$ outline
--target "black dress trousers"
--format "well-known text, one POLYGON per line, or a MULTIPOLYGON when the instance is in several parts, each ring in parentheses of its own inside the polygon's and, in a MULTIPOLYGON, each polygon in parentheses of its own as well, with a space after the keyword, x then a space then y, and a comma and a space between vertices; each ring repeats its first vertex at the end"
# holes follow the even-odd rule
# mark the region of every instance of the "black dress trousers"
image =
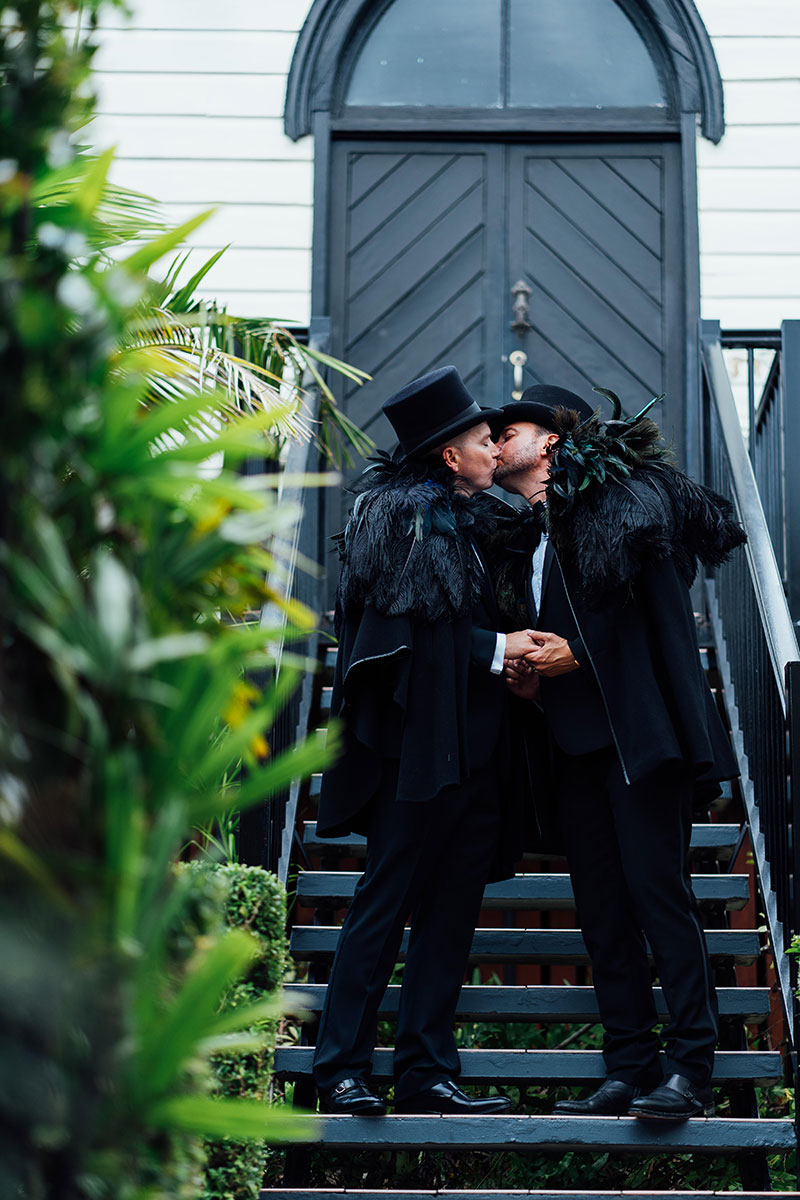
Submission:
POLYGON ((687 864, 691 824, 691 776, 682 766, 669 766, 634 785, 626 784, 614 749, 576 756, 557 753, 556 767, 560 816, 581 930, 591 959, 594 986, 605 1031, 604 1056, 608 1076, 643 1087, 660 1083, 659 1040, 653 1029, 657 1022, 645 937, 650 945, 670 1019, 662 1032, 667 1074, 679 1073, 700 1087, 710 1083, 718 1024, 717 1003, 703 930, 687 864))
POLYGON ((459 1076, 460 1067, 453 1031, 454 1017, 486 880, 498 840, 498 791, 494 761, 470 774, 465 783, 444 790, 433 800, 419 803, 395 801, 395 773, 389 768, 370 813, 365 868, 341 931, 319 1029, 314 1064, 315 1083, 327 1089, 347 1077, 371 1075, 371 1054, 376 1040, 378 1007, 395 966, 406 920, 410 917, 410 934, 403 974, 394 1056, 395 1100, 404 1100, 439 1082, 459 1076))

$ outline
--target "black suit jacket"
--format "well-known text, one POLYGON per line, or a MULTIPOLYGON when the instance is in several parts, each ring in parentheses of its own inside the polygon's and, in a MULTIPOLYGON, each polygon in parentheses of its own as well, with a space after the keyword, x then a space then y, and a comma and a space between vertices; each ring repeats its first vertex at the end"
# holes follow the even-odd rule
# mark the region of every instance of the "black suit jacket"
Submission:
POLYGON ((503 678, 490 672, 500 620, 489 575, 482 568, 479 593, 469 616, 425 622, 410 615, 386 616, 370 605, 343 616, 338 629, 339 643, 331 707, 332 716, 343 720, 344 751, 337 764, 323 775, 317 828, 321 836, 338 836, 362 828, 361 816, 379 787, 387 758, 398 760, 397 800, 419 802, 433 800, 445 787, 461 784, 472 770, 485 765, 497 748, 508 696, 503 678))
MULTIPOLYGON (((542 676, 540 682, 542 705, 549 729, 556 743, 563 752, 573 755, 585 754, 612 745, 613 739, 602 695, 588 658, 565 586, 561 566, 552 546, 548 543, 544 563, 540 613, 530 613, 538 629, 557 634, 567 640, 574 656, 580 664, 580 669, 552 678, 542 676)), ((529 587, 530 606, 533 611, 533 598, 529 587)))
POLYGON ((644 566, 633 586, 612 592, 601 604, 591 607, 582 600, 579 568, 565 566, 548 547, 551 564, 545 578, 539 627, 545 631, 561 632, 547 624, 550 617, 559 622, 582 669, 560 678, 572 682, 573 694, 557 680, 543 680, 543 704, 550 732, 568 753, 585 753, 600 736, 603 721, 597 702, 598 697, 626 779, 634 784, 667 764, 679 762, 693 769, 699 799, 719 794, 718 781, 737 777, 738 767, 701 664, 689 589, 670 558, 644 566), (583 725, 587 728, 573 730, 571 743, 569 725, 583 725), (569 716, 569 701, 576 705, 569 716))

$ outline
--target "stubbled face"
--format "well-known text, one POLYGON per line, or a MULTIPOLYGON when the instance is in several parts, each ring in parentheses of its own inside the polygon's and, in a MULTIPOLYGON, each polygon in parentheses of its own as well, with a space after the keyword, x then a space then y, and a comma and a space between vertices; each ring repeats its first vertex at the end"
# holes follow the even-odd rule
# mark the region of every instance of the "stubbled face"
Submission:
POLYGON ((501 452, 499 446, 492 440, 490 426, 486 423, 481 423, 458 437, 452 444, 444 448, 443 457, 447 466, 454 470, 459 478, 461 488, 471 494, 488 489, 494 481, 495 465, 501 452))
POLYGON ((556 435, 530 422, 517 422, 506 426, 498 438, 497 447, 500 452, 496 467, 494 481, 507 491, 530 494, 531 485, 538 485, 543 489, 549 476, 550 469, 549 446, 557 440, 556 435))

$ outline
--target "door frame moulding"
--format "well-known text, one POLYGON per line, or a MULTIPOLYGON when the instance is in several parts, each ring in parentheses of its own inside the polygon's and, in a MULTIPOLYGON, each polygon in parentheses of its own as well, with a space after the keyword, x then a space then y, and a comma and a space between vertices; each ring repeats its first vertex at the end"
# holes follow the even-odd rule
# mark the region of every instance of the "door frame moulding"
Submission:
MULTIPOLYGON (((294 142, 313 131, 315 114, 333 114, 341 65, 361 28, 378 5, 380 0, 314 0, 297 40, 288 79, 284 117, 285 131, 294 142)), ((680 112, 699 114, 702 135, 717 144, 724 134, 723 86, 711 40, 692 0, 637 0, 641 23, 657 36, 671 69, 680 112)), ((508 110, 502 115, 503 128, 516 127, 530 134, 539 132, 539 118, 552 125, 553 116, 530 110, 508 110)), ((417 111, 416 131, 427 122, 423 109, 417 111)), ((471 110, 472 129, 483 110, 471 110)), ((382 129, 389 128, 385 109, 381 113, 382 129)), ((582 129, 590 133, 585 114, 582 129)), ((613 128, 623 131, 618 117, 613 128)), ((437 127, 444 131, 443 123, 437 119, 437 127)))

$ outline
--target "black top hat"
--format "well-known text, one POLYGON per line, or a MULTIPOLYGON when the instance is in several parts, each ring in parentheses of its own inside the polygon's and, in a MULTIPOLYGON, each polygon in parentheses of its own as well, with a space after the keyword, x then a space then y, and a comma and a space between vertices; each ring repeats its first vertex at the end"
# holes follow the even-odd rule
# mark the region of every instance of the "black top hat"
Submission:
POLYGON ((493 436, 497 436, 506 426, 516 421, 532 422, 543 428, 557 432, 554 420, 554 412, 558 407, 576 411, 584 421, 593 415, 594 409, 576 394, 566 389, 546 384, 538 384, 529 387, 523 392, 520 400, 507 405, 497 410, 489 420, 493 436))
POLYGON ((429 452, 450 438, 488 420, 488 414, 494 414, 499 410, 481 408, 468 392, 455 366, 446 366, 430 372, 412 381, 388 398, 382 406, 383 411, 391 423, 398 438, 399 446, 394 458, 400 461, 429 452))

